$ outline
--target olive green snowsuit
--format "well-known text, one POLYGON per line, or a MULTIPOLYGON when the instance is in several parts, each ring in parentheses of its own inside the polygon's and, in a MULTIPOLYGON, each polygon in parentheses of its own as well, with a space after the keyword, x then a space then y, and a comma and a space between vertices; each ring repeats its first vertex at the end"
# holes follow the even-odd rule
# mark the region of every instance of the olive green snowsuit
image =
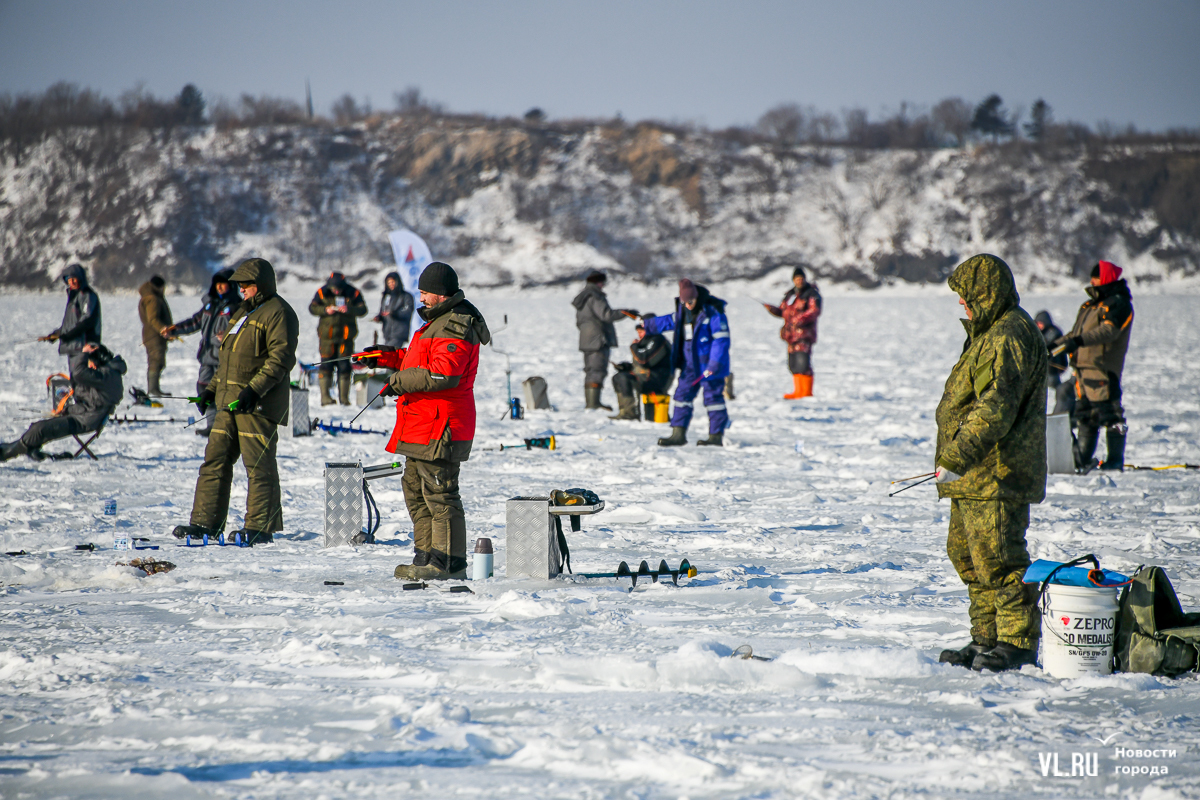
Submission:
POLYGON ((969 591, 973 639, 982 645, 1003 641, 1024 649, 1034 649, 1040 632, 1033 591, 1021 581, 1030 562, 1025 540, 1030 504, 1044 500, 1046 468, 1045 436, 1047 348, 1035 323, 1021 307, 1011 270, 1000 258, 985 254, 972 257, 955 268, 948 285, 966 301, 973 318, 963 322, 968 336, 962 355, 948 378, 936 414, 938 429, 936 464, 963 477, 938 486, 939 496, 953 499, 946 551, 969 591))
POLYGON ((283 529, 281 493, 276 457, 278 426, 287 423, 290 406, 289 374, 295 364, 299 330, 297 316, 289 304, 277 295, 274 270, 266 260, 257 258, 242 262, 230 279, 235 282, 255 282, 259 292, 235 308, 219 351, 219 366, 208 388, 215 393, 216 413, 195 491, 190 523, 212 529, 223 528, 228 511, 233 466, 240 456, 247 470, 248 490, 244 529, 273 533, 283 529), (247 386, 261 397, 252 412, 227 410, 247 386))

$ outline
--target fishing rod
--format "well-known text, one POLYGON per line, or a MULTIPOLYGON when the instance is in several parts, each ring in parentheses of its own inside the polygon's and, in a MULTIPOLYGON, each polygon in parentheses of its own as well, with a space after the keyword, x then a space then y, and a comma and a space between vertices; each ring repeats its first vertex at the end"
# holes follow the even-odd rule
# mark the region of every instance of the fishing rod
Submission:
POLYGON ((888 494, 889 498, 894 496, 913 487, 927 482, 936 478, 936 473, 928 476, 909 485, 888 494))
POLYGON ((1159 471, 1175 469, 1200 469, 1200 465, 1194 464, 1188 464, 1178 464, 1162 466, 1143 466, 1128 464, 1123 465, 1125 470, 1148 471, 1159 471))
POLYGON ((897 479, 890 482, 890 485, 925 478, 936 475, 936 472, 929 472, 931 473, 926 473, 901 479, 897 479))

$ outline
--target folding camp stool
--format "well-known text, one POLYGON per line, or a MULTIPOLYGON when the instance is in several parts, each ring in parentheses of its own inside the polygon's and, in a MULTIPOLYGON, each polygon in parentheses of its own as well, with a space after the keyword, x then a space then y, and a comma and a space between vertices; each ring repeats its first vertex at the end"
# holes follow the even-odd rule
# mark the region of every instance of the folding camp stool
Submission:
POLYGON ((71 456, 72 460, 78 458, 84 453, 93 460, 98 460, 98 457, 91 451, 90 446, 100 435, 103 432, 107 419, 96 429, 86 441, 81 439, 79 434, 72 434, 72 436, 79 445, 79 449, 71 456))

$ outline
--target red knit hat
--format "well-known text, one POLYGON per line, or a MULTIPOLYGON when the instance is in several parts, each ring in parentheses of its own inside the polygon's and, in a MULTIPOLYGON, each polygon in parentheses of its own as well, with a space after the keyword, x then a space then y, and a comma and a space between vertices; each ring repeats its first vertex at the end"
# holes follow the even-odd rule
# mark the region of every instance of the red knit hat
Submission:
POLYGON ((698 292, 694 284, 691 280, 685 278, 679 281, 679 301, 685 304, 698 298, 698 292))
POLYGON ((1106 261, 1099 261, 1098 265, 1099 269, 1099 278, 1102 286, 1120 279, 1123 269, 1110 262, 1106 261))

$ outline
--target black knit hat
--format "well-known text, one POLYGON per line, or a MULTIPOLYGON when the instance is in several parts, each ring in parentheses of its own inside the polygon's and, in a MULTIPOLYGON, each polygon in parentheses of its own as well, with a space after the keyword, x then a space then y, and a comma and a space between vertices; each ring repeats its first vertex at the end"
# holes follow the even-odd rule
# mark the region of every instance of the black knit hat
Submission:
POLYGON ((165 286, 165 281, 160 275, 155 275, 149 279, 150 284, 158 288, 161 288, 165 286))
POLYGON ((442 262, 433 262, 426 267, 419 278, 418 287, 420 291, 442 296, 451 296, 459 292, 459 283, 457 274, 451 266, 442 262))
POLYGON ((607 283, 607 277, 606 272, 594 270, 586 276, 586 282, 596 284, 607 283))
POLYGON ((799 266, 794 268, 792 275, 793 280, 797 277, 806 278, 805 272, 803 268, 799 266))

